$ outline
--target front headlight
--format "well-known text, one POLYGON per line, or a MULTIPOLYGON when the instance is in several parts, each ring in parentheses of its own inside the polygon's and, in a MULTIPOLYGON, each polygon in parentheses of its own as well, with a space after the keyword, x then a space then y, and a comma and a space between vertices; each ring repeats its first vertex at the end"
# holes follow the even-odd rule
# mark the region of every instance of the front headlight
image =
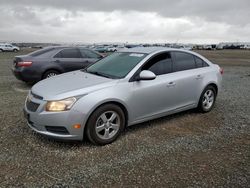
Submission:
POLYGON ((70 97, 72 98, 69 98, 57 101, 48 101, 46 105, 46 111, 58 112, 59 111, 66 111, 70 109, 71 109, 72 105, 73 106, 77 99, 74 97, 70 97))

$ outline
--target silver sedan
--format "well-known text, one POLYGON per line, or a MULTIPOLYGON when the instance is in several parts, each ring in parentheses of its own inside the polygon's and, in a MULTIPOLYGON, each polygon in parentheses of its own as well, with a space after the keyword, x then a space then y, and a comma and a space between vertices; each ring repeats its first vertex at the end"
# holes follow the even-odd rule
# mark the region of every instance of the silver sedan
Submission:
POLYGON ((195 108, 202 112, 208 112, 213 108, 216 98, 221 86, 222 76, 223 70, 217 65, 212 63, 208 60, 197 53, 183 50, 163 48, 132 48, 121 52, 117 52, 112 54, 83 70, 71 72, 53 77, 42 81, 33 86, 27 97, 24 108, 24 113, 30 128, 39 133, 54 138, 68 140, 81 140, 86 136, 93 144, 104 145, 113 142, 120 134, 126 126, 129 126, 178 112, 195 108))

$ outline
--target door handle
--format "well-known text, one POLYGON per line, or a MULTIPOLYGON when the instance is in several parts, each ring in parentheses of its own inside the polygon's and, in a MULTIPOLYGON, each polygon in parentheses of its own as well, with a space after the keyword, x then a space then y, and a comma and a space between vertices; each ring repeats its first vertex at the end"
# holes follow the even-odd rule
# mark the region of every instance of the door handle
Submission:
POLYGON ((176 83, 171 81, 171 83, 170 81, 167 85, 167 87, 172 87, 176 85, 176 83))
POLYGON ((52 62, 59 63, 60 63, 60 60, 56 60, 52 62))

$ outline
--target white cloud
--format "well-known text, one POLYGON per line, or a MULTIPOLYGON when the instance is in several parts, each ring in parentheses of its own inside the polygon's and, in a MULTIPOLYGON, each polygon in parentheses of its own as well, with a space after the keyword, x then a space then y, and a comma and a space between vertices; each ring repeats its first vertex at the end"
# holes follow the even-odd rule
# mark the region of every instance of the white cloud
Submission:
MULTIPOLYGON (((227 21, 224 14, 218 15, 218 20, 213 18, 208 19, 200 14, 195 15, 196 9, 192 13, 181 14, 174 16, 169 16, 161 11, 155 11, 155 4, 152 8, 152 11, 141 11, 141 7, 137 10, 113 10, 107 11, 105 7, 103 11, 99 10, 90 10, 86 11, 79 9, 73 11, 73 9, 57 8, 54 5, 49 7, 45 5, 43 6, 39 4, 35 6, 27 5, 23 6, 18 3, 15 5, 10 5, 0 6, 1 17, 0 18, 0 40, 34 42, 87 42, 91 43, 98 42, 147 42, 151 43, 158 42, 175 42, 198 43, 215 43, 225 41, 244 41, 248 40, 248 34, 250 30, 250 23, 238 25, 227 21)), ((177 4, 176 7, 185 6, 185 3, 180 5, 177 4)), ((219 12, 216 8, 215 12, 218 14, 219 12)), ((146 10, 151 9, 146 6, 146 10)), ((189 12, 185 10, 182 12, 189 12)), ((174 10, 170 10, 172 13, 174 10)), ((158 9, 161 10, 160 6, 158 9)))

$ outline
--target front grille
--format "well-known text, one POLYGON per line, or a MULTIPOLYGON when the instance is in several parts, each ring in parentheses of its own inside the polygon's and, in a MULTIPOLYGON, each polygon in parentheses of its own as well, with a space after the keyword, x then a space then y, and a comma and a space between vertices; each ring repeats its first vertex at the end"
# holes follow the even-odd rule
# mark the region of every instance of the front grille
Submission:
POLYGON ((45 126, 46 130, 49 132, 58 134, 62 134, 66 135, 70 133, 68 131, 65 127, 59 126, 45 126))
POLYGON ((31 90, 31 95, 35 98, 41 100, 43 100, 43 97, 36 94, 34 94, 31 90))
POLYGON ((40 104, 35 103, 29 100, 27 100, 26 105, 27 109, 32 112, 35 112, 38 108, 40 104))

